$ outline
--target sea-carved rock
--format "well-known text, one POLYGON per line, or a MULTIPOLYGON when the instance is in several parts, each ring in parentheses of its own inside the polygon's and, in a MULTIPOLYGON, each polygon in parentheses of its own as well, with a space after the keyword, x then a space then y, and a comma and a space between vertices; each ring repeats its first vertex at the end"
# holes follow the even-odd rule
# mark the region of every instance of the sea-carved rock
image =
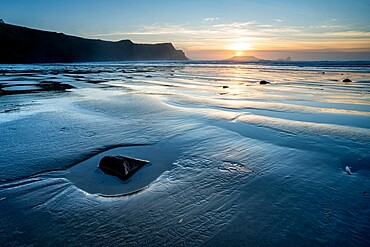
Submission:
POLYGON ((132 158, 123 156, 104 156, 100 161, 99 166, 98 166, 103 172, 107 174, 116 176, 120 178, 122 180, 126 180, 128 179, 143 166, 149 163, 149 161, 132 158))

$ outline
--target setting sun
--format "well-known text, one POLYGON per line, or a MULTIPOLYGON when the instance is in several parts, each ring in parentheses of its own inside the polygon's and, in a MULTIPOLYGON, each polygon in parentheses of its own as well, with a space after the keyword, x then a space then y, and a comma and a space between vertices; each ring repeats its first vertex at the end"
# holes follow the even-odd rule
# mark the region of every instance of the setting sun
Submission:
MULTIPOLYGON (((249 43, 243 42, 239 42, 241 43, 233 43, 228 46, 228 49, 236 51, 238 51, 238 53, 247 50, 251 50, 251 45, 249 43)), ((238 55, 239 56, 242 54, 238 55)))

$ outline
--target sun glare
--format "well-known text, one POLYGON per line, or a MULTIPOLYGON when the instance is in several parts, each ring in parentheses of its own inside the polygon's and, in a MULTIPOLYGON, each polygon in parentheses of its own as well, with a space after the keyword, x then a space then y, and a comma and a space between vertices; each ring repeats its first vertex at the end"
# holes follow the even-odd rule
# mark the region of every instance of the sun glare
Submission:
POLYGON ((251 45, 249 43, 243 42, 239 42, 241 43, 233 43, 228 46, 229 49, 232 50, 240 52, 243 51, 247 50, 251 50, 251 45))
POLYGON ((234 54, 237 56, 239 56, 243 55, 243 52, 242 51, 238 51, 234 54))

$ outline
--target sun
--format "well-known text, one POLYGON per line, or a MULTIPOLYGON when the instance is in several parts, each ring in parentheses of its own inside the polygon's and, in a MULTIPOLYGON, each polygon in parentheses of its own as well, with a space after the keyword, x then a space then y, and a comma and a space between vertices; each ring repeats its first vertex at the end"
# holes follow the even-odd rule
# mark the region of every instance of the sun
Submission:
POLYGON ((233 43, 228 46, 228 49, 231 50, 241 52, 247 50, 251 50, 252 48, 250 44, 246 42, 236 42, 238 43, 233 43))
POLYGON ((250 43, 246 42, 234 42, 236 43, 231 43, 231 44, 227 46, 227 49, 231 50, 235 52, 235 56, 241 56, 243 55, 245 51, 252 50, 250 43))

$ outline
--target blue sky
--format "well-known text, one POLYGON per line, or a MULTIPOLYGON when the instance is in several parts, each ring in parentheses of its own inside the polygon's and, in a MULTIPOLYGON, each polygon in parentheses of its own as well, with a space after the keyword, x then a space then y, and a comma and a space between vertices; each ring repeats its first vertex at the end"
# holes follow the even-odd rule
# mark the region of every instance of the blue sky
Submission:
POLYGON ((148 43, 171 42, 177 47, 184 50, 189 57, 197 59, 210 59, 225 58, 238 53, 246 55, 257 55, 269 58, 292 55, 302 59, 306 56, 321 59, 330 58, 330 52, 338 58, 338 52, 349 59, 363 58, 370 54, 370 1, 361 0, 355 1, 340 0, 334 1, 328 0, 314 1, 282 1, 262 0, 258 1, 238 0, 219 1, 201 0, 173 1, 155 0, 116 1, 112 0, 102 1, 92 0, 88 1, 68 0, 63 1, 43 0, 26 1, 22 0, 0 1, 0 17, 8 23, 91 38, 110 40, 130 39, 139 43, 148 43))

